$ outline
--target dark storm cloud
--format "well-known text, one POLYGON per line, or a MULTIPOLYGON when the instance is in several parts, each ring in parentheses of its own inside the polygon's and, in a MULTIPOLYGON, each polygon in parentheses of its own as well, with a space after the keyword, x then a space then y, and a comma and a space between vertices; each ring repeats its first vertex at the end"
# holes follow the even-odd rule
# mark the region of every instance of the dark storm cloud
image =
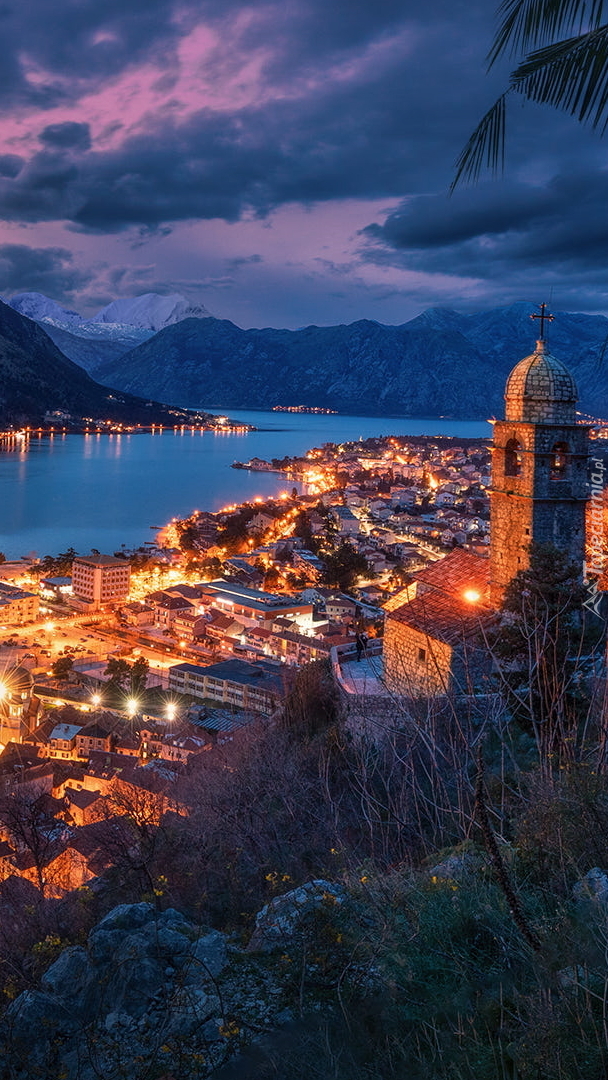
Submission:
POLYGON ((258 253, 245 256, 236 257, 226 261, 226 268, 228 272, 235 272, 244 267, 250 265, 254 265, 263 263, 265 259, 258 253))
MULTIPOLYGON (((321 57, 336 53, 346 55, 378 37, 390 33, 410 15, 399 0, 378 0, 373 5, 366 0, 300 0, 294 3, 248 3, 243 0, 181 0, 104 0, 103 5, 96 0, 30 0, 26 3, 4 5, 0 11, 0 100, 9 105, 28 104, 43 109, 74 101, 85 91, 143 62, 153 61, 166 72, 156 84, 171 88, 176 46, 184 33, 202 20, 234 40, 234 48, 225 51, 224 64, 238 61, 248 50, 261 45, 267 48, 266 77, 271 80, 286 74, 289 78, 318 69, 321 57)), ((421 0, 409 4, 413 17, 425 9, 421 0)), ((450 7, 442 0, 436 4, 435 19, 450 7)), ((479 0, 473 0, 470 14, 472 19, 479 0)))
POLYGON ((519 297, 523 290, 555 285, 559 301, 586 307, 603 306, 608 288, 608 215, 608 171, 595 168, 554 177, 544 186, 497 182, 462 191, 450 200, 444 194, 411 199, 388 217, 382 226, 370 225, 361 232, 367 242, 363 254, 368 261, 431 274, 448 274, 487 283, 487 299, 519 297))
POLYGON ((12 154, 0 154, 0 177, 8 177, 13 178, 17 176, 24 164, 24 159, 18 155, 12 154))
POLYGON ((545 187, 520 184, 494 184, 468 190, 451 199, 443 196, 413 198, 399 210, 389 215, 383 226, 371 225, 362 232, 372 242, 369 256, 391 260, 392 254, 418 269, 437 271, 451 266, 456 272, 492 276, 502 272, 508 266, 553 264, 579 269, 593 265, 607 268, 606 255, 608 240, 608 171, 592 171, 554 177, 545 187))
POLYGON ((47 145, 59 149, 70 149, 89 150, 91 143, 89 124, 67 121, 46 126, 39 135, 40 140, 47 145))
MULTIPOLYGON (((486 0, 470 0, 465 12, 451 0, 292 0, 174 0, 55 0, 34 0, 0 11, 0 101, 7 106, 47 108, 59 102, 74 106, 45 119, 40 113, 12 133, 4 148, 19 151, 0 158, 0 218, 17 223, 64 222, 68 229, 103 234, 128 230, 134 248, 164 235, 179 221, 260 219, 289 204, 336 203, 347 199, 401 201, 400 209, 365 231, 360 261, 437 276, 478 280, 480 291, 516 288, 533 273, 548 278, 568 273, 570 290, 585 289, 589 277, 604 279, 606 181, 597 151, 570 120, 529 108, 512 115, 507 150, 510 182, 459 191, 451 201, 444 195, 453 177, 453 164, 476 122, 504 85, 505 70, 484 75, 484 57, 492 36, 493 14, 486 0)), ((333 255, 319 266, 336 278, 358 273, 351 255, 332 263, 333 255)), ((90 287, 102 293, 125 285, 108 277, 90 287)), ((238 260, 227 266, 227 278, 246 265, 238 260)))
MULTIPOLYGON (((246 214, 266 215, 281 204, 350 198, 395 197, 436 183, 438 172, 449 184, 452 163, 462 140, 461 93, 447 95, 436 79, 439 62, 443 80, 454 82, 471 45, 469 28, 453 22, 450 51, 437 58, 438 27, 426 28, 412 19, 408 29, 398 26, 387 53, 370 59, 351 47, 354 40, 384 41, 383 33, 400 16, 398 4, 380 3, 377 19, 364 2, 354 4, 353 25, 342 26, 351 7, 340 4, 322 17, 316 0, 300 4, 290 28, 290 44, 301 54, 292 77, 305 73, 307 81, 292 95, 280 84, 258 104, 227 110, 202 109, 179 121, 166 113, 147 117, 141 132, 108 151, 95 147, 87 154, 84 129, 80 146, 74 137, 78 125, 61 124, 48 126, 41 136, 48 149, 34 155, 16 179, 0 182, 0 215, 10 220, 67 220, 82 228, 104 232, 139 226, 153 228, 165 222, 202 218, 221 218, 234 222, 246 214), (316 31, 327 28, 327 39, 320 42, 321 52, 340 45, 350 59, 344 71, 328 80, 311 36, 315 13, 320 21, 316 31), (298 14, 312 30, 308 53, 298 32, 298 14), (70 140, 69 153, 63 160, 61 152, 70 140)), ((279 54, 283 58, 290 52, 287 46, 279 54)))
POLYGON ((179 33, 174 5, 166 0, 146 0, 145 5, 136 0, 82 0, 30 0, 3 6, 0 12, 0 99, 5 104, 29 104, 44 109, 77 99, 85 87, 115 76, 128 67, 153 56, 159 63, 169 63, 179 33))
POLYGON ((81 270, 74 265, 72 253, 66 249, 57 247, 38 249, 16 244, 0 244, 0 292, 8 291, 13 292, 34 291, 41 292, 61 302, 68 300, 74 292, 84 287, 91 280, 91 274, 81 270))

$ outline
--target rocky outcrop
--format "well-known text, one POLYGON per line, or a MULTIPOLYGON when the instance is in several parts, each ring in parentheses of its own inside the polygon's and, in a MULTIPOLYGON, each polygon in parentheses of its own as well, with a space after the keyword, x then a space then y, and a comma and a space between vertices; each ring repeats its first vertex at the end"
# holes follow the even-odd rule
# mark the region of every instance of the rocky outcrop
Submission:
POLYGON ((202 931, 173 909, 158 914, 150 903, 115 907, 90 933, 86 947, 74 946, 65 949, 42 978, 39 989, 23 992, 8 1008, 0 1053, 11 1065, 15 1077, 51 1076, 53 1071, 80 1080, 119 1076, 129 1060, 135 1063, 126 1075, 137 1076, 139 1067, 161 1059, 177 1076, 190 1076, 188 1069, 201 1055, 211 1063, 219 1063, 226 1055, 226 1040, 223 1031, 223 1008, 216 981, 228 963, 225 936, 215 931, 202 931), (182 1072, 176 1066, 183 1059, 182 1072))
MULTIPOLYGON (((116 906, 90 931, 86 944, 66 947, 43 976, 38 987, 23 992, 8 1006, 0 1036, 0 1075, 19 1080, 60 1076, 67 1080, 118 1080, 123 1077, 135 1080, 162 1075, 177 1080, 199 1080, 239 1053, 245 1045, 293 1020, 289 991, 296 971, 298 1012, 308 1007, 302 992, 303 967, 285 954, 299 955, 303 933, 316 933, 311 923, 320 916, 323 930, 345 900, 341 888, 319 879, 273 899, 259 914, 248 949, 235 946, 223 933, 199 927, 172 908, 160 913, 149 903, 116 906), (280 947, 282 956, 266 956, 280 947)), ((316 951, 309 964, 312 985, 326 987, 316 951)))
POLYGON ((254 932, 247 947, 250 952, 270 952, 275 949, 288 947, 298 935, 305 925, 308 919, 320 911, 344 903, 344 893, 342 889, 322 879, 317 879, 285 894, 274 898, 257 914, 254 932))

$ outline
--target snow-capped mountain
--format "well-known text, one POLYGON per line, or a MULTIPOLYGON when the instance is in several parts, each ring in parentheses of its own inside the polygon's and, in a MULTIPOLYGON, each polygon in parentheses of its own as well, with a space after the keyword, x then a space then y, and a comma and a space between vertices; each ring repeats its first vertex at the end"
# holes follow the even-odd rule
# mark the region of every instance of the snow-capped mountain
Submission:
POLYGON ((150 330, 155 332, 188 318, 202 318, 211 317, 211 313, 202 305, 193 305, 179 294, 163 295, 148 293, 137 297, 115 300, 100 311, 91 322, 118 324, 150 330))
POLYGON ((76 312, 64 308, 44 295, 36 292, 25 292, 14 295, 7 303, 14 310, 38 323, 65 355, 91 374, 102 364, 115 359, 151 338, 159 330, 188 318, 205 318, 212 317, 204 305, 193 305, 179 294, 165 295, 150 293, 135 297, 115 300, 89 319, 85 319, 76 312))
POLYGON ((10 300, 3 300, 18 313, 36 321, 50 320, 62 326, 76 326, 84 321, 81 315, 74 311, 64 308, 49 298, 37 292, 22 292, 12 296, 10 300))

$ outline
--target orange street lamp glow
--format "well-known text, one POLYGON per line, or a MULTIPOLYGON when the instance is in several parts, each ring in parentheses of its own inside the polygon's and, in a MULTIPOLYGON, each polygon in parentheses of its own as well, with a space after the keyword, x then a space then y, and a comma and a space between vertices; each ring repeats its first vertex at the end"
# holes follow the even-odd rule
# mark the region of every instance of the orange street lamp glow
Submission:
POLYGON ((481 598, 480 593, 473 589, 469 589, 464 592, 464 599, 470 603, 474 603, 478 602, 481 598))

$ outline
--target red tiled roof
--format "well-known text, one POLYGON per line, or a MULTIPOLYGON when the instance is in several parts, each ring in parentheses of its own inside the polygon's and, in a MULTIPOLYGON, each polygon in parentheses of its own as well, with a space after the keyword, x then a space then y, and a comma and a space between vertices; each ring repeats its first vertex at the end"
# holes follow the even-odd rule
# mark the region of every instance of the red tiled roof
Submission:
MULTIPOLYGON (((455 597, 460 597, 466 589, 473 589, 479 592, 482 598, 487 599, 489 580, 489 558, 466 551, 454 550, 450 554, 426 567, 425 569, 414 575, 416 580, 425 590, 436 589, 455 597)), ((422 590, 418 589, 418 596, 422 590)))
POLYGON ((387 615, 387 620, 393 620, 420 632, 431 638, 451 644, 455 644, 480 632, 483 628, 487 628, 494 617, 493 611, 487 607, 478 603, 472 603, 438 592, 431 591, 415 599, 387 615))
POLYGON ((65 789, 65 796, 69 801, 69 803, 74 805, 81 809, 85 809, 100 798, 103 798, 100 791, 90 791, 86 789, 76 789, 66 786, 65 789))

